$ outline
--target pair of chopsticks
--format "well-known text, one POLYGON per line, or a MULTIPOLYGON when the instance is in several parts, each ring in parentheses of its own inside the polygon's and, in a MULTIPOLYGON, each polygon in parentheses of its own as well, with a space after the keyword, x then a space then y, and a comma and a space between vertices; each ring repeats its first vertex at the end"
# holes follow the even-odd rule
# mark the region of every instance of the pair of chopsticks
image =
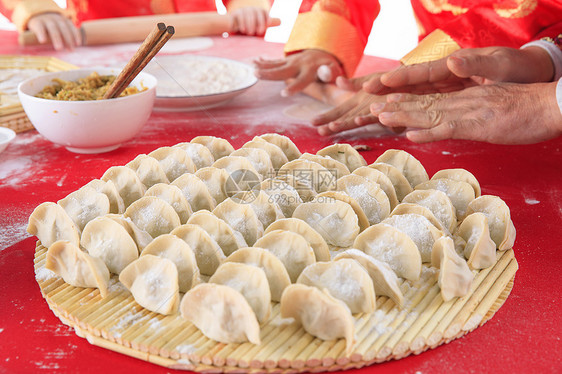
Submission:
POLYGON ((103 98, 104 99, 116 98, 124 91, 131 82, 143 69, 148 63, 174 34, 175 30, 173 26, 167 26, 163 23, 158 23, 143 42, 135 54, 130 60, 108 89, 103 98))

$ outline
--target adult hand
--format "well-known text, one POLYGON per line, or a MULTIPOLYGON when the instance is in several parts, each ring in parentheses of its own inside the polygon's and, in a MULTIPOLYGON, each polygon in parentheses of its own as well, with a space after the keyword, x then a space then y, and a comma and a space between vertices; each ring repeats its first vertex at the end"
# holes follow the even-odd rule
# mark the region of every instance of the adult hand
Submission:
POLYGON ((287 83, 287 87, 281 92, 281 96, 289 96, 298 93, 311 83, 317 81, 317 76, 319 67, 324 65, 331 69, 334 77, 341 75, 343 71, 339 62, 336 57, 329 53, 321 50, 312 49, 309 49, 286 56, 288 57, 273 60, 259 59, 255 61, 256 68, 256 76, 261 79, 270 80, 292 80, 287 83))
POLYGON ((553 138, 562 134, 562 115, 556 101, 556 82, 550 83, 519 84, 501 83, 494 85, 485 85, 467 88, 456 92, 425 95, 395 94, 387 95, 387 103, 378 103, 371 106, 371 113, 378 117, 381 124, 390 127, 405 127, 410 128, 406 135, 412 142, 422 143, 447 139, 464 139, 482 141, 498 144, 530 144, 553 138))
POLYGON ((263 36, 267 30, 269 17, 268 13, 264 8, 256 7, 245 7, 234 10, 231 14, 234 19, 234 31, 245 35, 256 36, 263 36))
POLYGON ((42 13, 31 18, 28 22, 28 29, 34 33, 41 44, 51 42, 55 50, 72 49, 82 44, 82 40, 80 32, 68 17, 66 17, 59 13, 42 13))

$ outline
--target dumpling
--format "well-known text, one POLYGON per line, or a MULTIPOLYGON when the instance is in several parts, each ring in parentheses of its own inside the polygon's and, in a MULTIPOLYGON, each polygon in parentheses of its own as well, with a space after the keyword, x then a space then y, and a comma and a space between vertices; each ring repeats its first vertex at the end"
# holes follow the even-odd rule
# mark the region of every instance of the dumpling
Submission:
POLYGON ((180 148, 168 147, 161 147, 149 153, 148 156, 155 158, 161 165, 169 181, 173 181, 177 178, 186 173, 194 173, 197 169, 194 163, 184 150, 180 148))
POLYGON ((223 220, 235 230, 240 232, 248 245, 251 246, 263 235, 263 225, 252 207, 246 204, 240 204, 229 198, 221 203, 211 212, 223 220))
POLYGON ((414 214, 420 215, 425 217, 432 224, 438 229, 442 231, 444 234, 449 235, 450 233, 449 229, 443 225, 443 223, 437 219, 433 213, 427 208, 424 206, 413 203, 407 203, 403 202, 398 204, 395 209, 391 212, 390 217, 397 215, 414 214))
POLYGON ((490 236, 488 221, 487 217, 482 213, 476 212, 467 216, 459 226, 457 234, 466 242, 463 253, 466 259, 468 264, 471 269, 483 269, 493 265, 496 261, 496 245, 490 236))
POLYGON ((260 138, 279 147, 285 154, 288 160, 291 161, 300 157, 301 153, 297 147, 290 138, 286 137, 286 136, 275 133, 267 133, 269 134, 264 134, 254 138, 255 141, 257 137, 260 138))
POLYGON ((66 211, 68 215, 73 221, 81 232, 86 224, 93 219, 99 216, 109 214, 110 208, 109 200, 106 195, 93 189, 93 188, 85 186, 76 191, 73 192, 57 202, 66 211))
POLYGON ((212 154, 208 148, 201 144, 195 143, 186 142, 182 142, 177 144, 173 146, 184 150, 194 163, 197 169, 198 170, 205 167, 211 166, 215 160, 212 154))
POLYGON ((252 189, 261 182, 261 177, 260 175, 249 160, 240 156, 227 156, 216 161, 212 166, 216 168, 226 169, 230 177, 229 180, 230 184, 225 186, 227 196, 231 196, 240 191, 248 191, 252 189))
POLYGON ((27 233, 34 235, 41 241, 42 245, 48 248, 55 242, 61 240, 67 241, 77 246, 79 245, 80 236, 78 229, 73 221, 61 206, 53 202, 44 202, 35 208, 28 220, 27 233))
POLYGON ((175 264, 168 259, 148 254, 140 257, 123 269, 119 276, 119 280, 131 293, 136 302, 144 308, 153 312, 165 315, 175 314, 178 308, 180 299, 178 281, 178 272, 175 264))
POLYGON ((399 203, 394 186, 388 176, 381 171, 367 166, 363 166, 354 170, 352 174, 359 175, 368 179, 373 182, 377 183, 387 196, 389 200, 391 210, 395 208, 399 203))
POLYGON ((275 176, 275 171, 268 153, 265 150, 257 148, 241 148, 229 154, 232 156, 238 156, 243 157, 249 160, 252 164, 260 176, 264 179, 270 178, 275 176))
POLYGON ((392 300, 401 308, 403 304, 403 294, 399 287, 398 278, 395 272, 391 269, 389 265, 372 257, 357 249, 353 248, 342 252, 335 256, 333 260, 338 261, 344 259, 350 259, 355 261, 365 268, 373 282, 375 291, 378 296, 382 295, 387 296, 392 300))
POLYGON ((129 264, 138 258, 139 253, 137 245, 131 236, 123 226, 109 217, 98 217, 86 224, 80 239, 82 247, 86 249, 91 256, 99 258, 103 261, 111 273, 118 274, 129 264))
POLYGON ((437 179, 434 179, 420 184, 415 187, 416 190, 423 190, 432 189, 444 192, 449 198, 454 206, 457 220, 462 221, 466 214, 468 204, 475 199, 475 193, 473 187, 466 182, 458 181, 450 179, 441 178, 437 179))
POLYGON ((388 264, 391 269, 400 277, 413 281, 418 280, 420 276, 422 263, 420 253, 416 245, 408 235, 394 227, 383 224, 378 224, 372 226, 358 235, 353 244, 353 247, 382 262, 388 264))
POLYGON ((254 312, 259 323, 263 323, 267 321, 271 314, 271 295, 268 281, 265 273, 261 268, 241 263, 229 262, 221 265, 209 280, 209 283, 221 284, 231 287, 242 294, 254 312))
POLYGON ((169 233, 176 227, 180 226, 181 222, 178 215, 172 206, 165 201, 157 197, 151 196, 145 196, 136 201, 129 206, 125 212, 124 216, 129 218, 142 230, 146 231, 154 238, 163 234, 169 233))
POLYGON ((378 223, 390 215, 390 205, 388 197, 380 187, 375 183, 364 177, 352 174, 343 177, 337 180, 336 187, 336 191, 343 191, 356 200, 365 213, 371 225, 378 223))
POLYGON ((138 250, 139 254, 153 239, 151 235, 147 232, 141 229, 129 218, 124 217, 123 215, 113 214, 109 214, 103 217, 109 218, 122 226, 128 233, 137 245, 138 250))
POLYGON ((336 160, 341 162, 347 166, 350 172, 352 172, 356 169, 363 166, 368 165, 364 158, 360 155, 358 151, 349 144, 345 143, 340 144, 334 144, 326 147, 318 151, 316 155, 324 156, 328 156, 336 160))
POLYGON ((448 301, 455 297, 461 297, 467 295, 470 290, 474 276, 464 259, 463 259, 455 252, 453 240, 449 237, 444 236, 435 242, 432 254, 432 266, 436 267, 440 269, 438 280, 438 284, 441 290, 441 294, 444 301, 448 301))
POLYGON ((312 287, 301 284, 293 284, 285 289, 281 300, 280 311, 282 318, 292 318, 302 325, 305 330, 310 334, 322 340, 333 340, 341 338, 346 339, 346 352, 350 352, 354 342, 355 329, 354 322, 351 312, 345 303, 333 297, 326 291, 322 291, 315 287, 312 287))
POLYGON ((280 168, 278 172, 278 178, 286 174, 292 175, 293 177, 298 179, 311 186, 317 192, 322 192, 334 189, 336 181, 331 172, 323 166, 313 161, 309 161, 304 159, 297 159, 287 163, 280 168))
POLYGON ((152 255, 167 259, 173 262, 177 269, 178 273, 178 284, 180 292, 186 292, 197 284, 199 280, 199 269, 197 265, 196 258, 193 249, 183 240, 172 234, 165 234, 158 237, 145 247, 140 256, 152 255))
POLYGON ((498 250, 502 251, 512 248, 516 237, 516 231, 510 216, 510 210, 506 203, 499 197, 490 195, 482 195, 468 204, 467 215, 477 212, 480 212, 487 216, 491 239, 496 243, 498 250))
POLYGON ((328 245, 322 236, 303 220, 296 218, 286 218, 275 221, 265 229, 264 235, 272 231, 277 230, 291 231, 303 237, 308 243, 314 251, 316 261, 330 261, 331 258, 328 245))
POLYGON ((98 192, 104 193, 108 198, 110 205, 110 213, 118 214, 122 214, 125 210, 125 206, 123 200, 119 194, 114 184, 111 180, 105 181, 98 179, 94 179, 85 185, 84 187, 92 187, 98 192))
MULTIPOLYGON (((215 200, 216 204, 220 203, 230 196, 227 195, 227 186, 229 187, 233 183, 228 172, 224 169, 222 169, 210 166, 198 170, 195 174, 206 186, 210 194, 215 200)), ((237 190, 238 186, 237 184, 234 188, 237 190)))
POLYGON ((404 203, 411 203, 423 206, 430 210, 433 214, 449 232, 453 232, 457 225, 456 209, 448 196, 442 191, 434 189, 416 189, 404 197, 402 201, 404 203))
POLYGON ((347 166, 341 162, 332 158, 328 156, 323 156, 307 153, 303 153, 300 158, 310 161, 316 162, 324 167, 331 172, 335 179, 337 179, 346 175, 351 174, 347 166))
POLYGON ((191 216, 187 223, 199 226, 205 230, 217 243, 221 248, 226 257, 240 248, 246 247, 247 245, 241 233, 231 228, 227 223, 210 212, 205 210, 200 210, 191 216))
POLYGON ((429 180, 429 176, 420 161, 406 151, 394 149, 388 149, 376 159, 375 163, 384 163, 389 164, 397 168, 406 178, 409 182, 411 187, 414 188, 419 184, 429 180))
MULTIPOLYGON (((310 180, 300 179, 294 176, 290 170, 280 171, 277 176, 274 180, 284 182, 295 190, 298 194, 301 202, 311 202, 315 197, 318 194, 312 185, 310 180)), ((292 193, 292 190, 289 191, 292 193)))
POLYGON ((193 212, 189 203, 183 194, 179 187, 170 184, 158 183, 149 188, 146 192, 144 196, 154 196, 159 198, 171 205, 178 215, 180 219, 180 223, 186 223, 189 218, 193 212))
POLYGON ((206 185, 200 178, 193 174, 185 174, 172 182, 171 185, 177 186, 182 192, 194 212, 204 209, 208 210, 212 210, 216 207, 216 202, 206 185))
POLYGON ((306 222, 324 238, 327 244, 339 247, 350 247, 360 230, 358 218, 353 209, 350 205, 341 201, 336 200, 331 202, 311 202, 302 204, 294 210, 293 216, 306 222))
POLYGON ((288 272, 291 282, 295 282, 302 271, 309 265, 315 262, 315 256, 312 249, 306 240, 301 236, 290 231, 274 230, 260 238, 255 244, 256 247, 264 248, 272 253, 281 260, 288 272))
POLYGON ((271 252, 262 248, 256 247, 246 247, 239 249, 226 258, 224 262, 233 262, 242 263, 259 267, 263 270, 267 278, 270 290, 271 300, 277 302, 281 300, 281 296, 284 289, 292 283, 283 262, 271 252))
POLYGON ((225 139, 212 136, 198 136, 189 141, 192 143, 200 144, 204 146, 209 149, 215 160, 217 160, 223 157, 230 155, 234 150, 233 146, 225 139))
POLYGON ((286 182, 278 179, 265 179, 260 185, 260 190, 269 195, 270 199, 280 207, 285 217, 291 217, 297 206, 303 202, 297 190, 286 182))
POLYGON ((443 169, 438 171, 433 175, 431 179, 438 179, 443 178, 455 180, 465 182, 470 184, 473 188, 475 193, 475 197, 481 196, 481 188, 479 183, 475 176, 472 173, 465 169, 459 168, 454 169, 443 169))
POLYGON ((140 154, 134 159, 125 165, 135 171, 137 175, 146 188, 149 188, 154 185, 158 183, 169 183, 168 177, 167 177, 165 172, 159 161, 152 157, 145 154, 140 154))
POLYGON ((409 182, 402 172, 392 165, 384 163, 374 163, 369 165, 369 167, 379 171, 386 175, 391 182, 394 187, 398 201, 400 202, 403 198, 413 190, 409 182))
POLYGON ((297 283, 316 287, 321 290, 326 289, 333 297, 344 302, 349 308, 352 314, 359 313, 372 313, 376 308, 376 299, 374 285, 366 270, 357 262, 351 259, 341 259, 340 261, 318 262, 310 265, 305 268, 297 279, 297 283))
POLYGON ((76 245, 64 240, 59 240, 50 245, 47 251, 46 256, 45 268, 54 272, 63 278, 65 282, 75 287, 98 288, 102 298, 106 296, 109 283, 109 272, 104 262, 100 259, 92 256, 83 251, 76 245))
POLYGON ((420 252, 422 262, 431 262, 431 254, 434 242, 444 234, 432 224, 428 219, 421 215, 415 214, 406 214, 402 215, 394 215, 384 220, 382 223, 388 225, 392 226, 407 234, 414 242, 420 252))
POLYGON ((119 194, 123 200, 126 209, 130 204, 143 196, 146 190, 146 188, 137 175, 131 168, 124 166, 112 166, 104 173, 101 179, 106 182, 111 180, 114 184, 119 194))
POLYGON ((350 205, 357 216, 360 232, 368 228, 370 225, 368 218, 363 209, 359 204, 356 199, 350 196, 345 192, 341 191, 327 191, 317 195, 313 200, 315 202, 319 202, 328 203, 336 200, 341 201, 350 205))
POLYGON ((258 137, 254 137, 251 141, 246 142, 241 148, 255 148, 262 149, 267 152, 271 161, 273 167, 276 171, 284 164, 288 162, 288 159, 283 150, 276 145, 266 141, 262 138, 258 137))
POLYGON ((199 226, 191 224, 184 224, 174 229, 171 234, 176 236, 188 244, 191 249, 193 250, 200 273, 206 275, 212 275, 221 264, 225 257, 220 247, 216 242, 206 231, 199 226))
POLYGON ((270 199, 269 195, 262 191, 250 191, 239 193, 233 196, 232 199, 242 204, 247 204, 253 209, 264 228, 268 227, 272 223, 279 219, 285 218, 284 214, 276 203, 270 199))
POLYGON ((181 317, 191 322, 209 338, 222 343, 243 343, 248 341, 254 344, 260 344, 260 327, 255 314, 249 304, 241 293, 228 286, 210 283, 204 283, 196 286, 185 294, 180 305, 181 317))

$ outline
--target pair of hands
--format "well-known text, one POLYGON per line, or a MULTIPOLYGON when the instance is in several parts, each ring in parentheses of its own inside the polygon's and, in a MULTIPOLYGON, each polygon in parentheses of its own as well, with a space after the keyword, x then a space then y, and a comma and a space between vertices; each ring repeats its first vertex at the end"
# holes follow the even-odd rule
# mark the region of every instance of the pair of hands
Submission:
MULTIPOLYGON (((55 50, 73 49, 83 43, 80 30, 76 27, 70 19, 60 13, 43 13, 32 17, 28 22, 28 29, 34 33, 41 44, 45 44, 50 41, 55 50)), ((257 7, 244 7, 238 9, 231 13, 233 17, 233 28, 232 32, 237 32, 241 34, 253 36, 263 36, 267 30, 269 17, 268 13, 265 9, 257 7)))
MULTIPOLYGON (((562 133, 562 117, 556 101, 555 90, 556 83, 533 83, 551 81, 553 74, 553 65, 548 54, 542 48, 532 47, 521 50, 502 47, 459 50, 447 58, 423 64, 404 66, 389 72, 373 74, 355 79, 337 78, 336 83, 339 88, 355 92, 351 98, 335 108, 315 118, 313 122, 321 135, 327 135, 377 122, 396 131, 408 129, 407 137, 414 142, 425 142, 453 138, 459 138, 507 144, 532 143, 555 137, 562 133), (516 82, 526 84, 503 83, 516 82)), ((313 73, 320 65, 311 65, 306 69, 296 70, 292 56, 286 57, 286 63, 276 70, 268 69, 263 63, 257 62, 258 76, 266 79, 276 73, 279 80, 282 73, 299 71, 293 86, 302 87, 317 79, 313 73)), ((319 61, 318 57, 311 61, 319 61)))

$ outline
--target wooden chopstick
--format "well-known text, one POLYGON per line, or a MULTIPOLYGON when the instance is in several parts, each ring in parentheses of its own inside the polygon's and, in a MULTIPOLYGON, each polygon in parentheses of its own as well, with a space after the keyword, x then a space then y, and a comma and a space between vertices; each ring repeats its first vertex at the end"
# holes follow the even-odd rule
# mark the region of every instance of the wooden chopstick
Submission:
POLYGON ((163 23, 158 23, 155 27, 143 42, 135 54, 120 73, 112 84, 108 89, 103 97, 105 99, 116 98, 124 91, 131 82, 174 34, 175 30, 173 26, 167 26, 163 23))

